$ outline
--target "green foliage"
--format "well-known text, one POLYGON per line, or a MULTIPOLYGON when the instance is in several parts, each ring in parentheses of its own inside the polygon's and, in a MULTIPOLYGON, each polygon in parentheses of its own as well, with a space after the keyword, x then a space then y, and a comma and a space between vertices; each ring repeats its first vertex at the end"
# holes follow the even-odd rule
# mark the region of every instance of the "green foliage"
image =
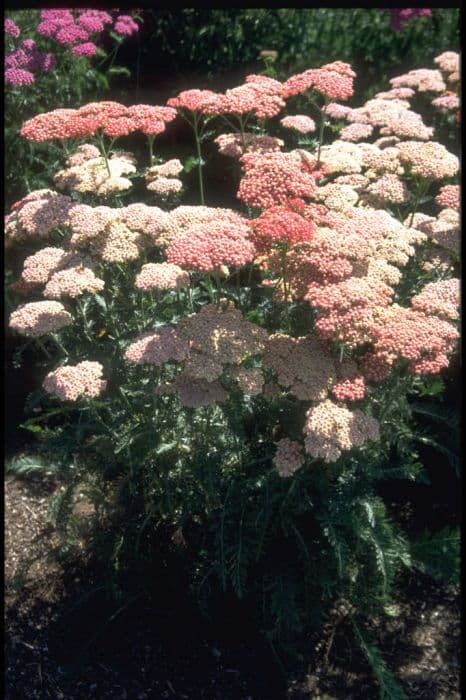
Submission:
POLYGON ((459 528, 451 528, 447 527, 434 533, 427 529, 409 546, 414 565, 424 572, 445 583, 459 585, 460 575, 460 533, 459 528))
POLYGON ((379 700, 407 700, 407 697, 389 670, 384 659, 367 632, 362 630, 360 626, 353 619, 352 623, 355 636, 362 650, 365 655, 379 687, 379 700))

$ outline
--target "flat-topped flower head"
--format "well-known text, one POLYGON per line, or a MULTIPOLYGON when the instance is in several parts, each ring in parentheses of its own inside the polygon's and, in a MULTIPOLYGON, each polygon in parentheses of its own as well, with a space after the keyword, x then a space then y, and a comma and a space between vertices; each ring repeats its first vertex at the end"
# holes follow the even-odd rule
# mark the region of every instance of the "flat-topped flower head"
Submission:
POLYGON ((460 280, 456 278, 450 278, 450 279, 429 283, 422 288, 420 292, 411 298, 411 306, 415 309, 424 313, 429 316, 434 315, 447 320, 455 320, 459 318, 460 293, 460 280))
POLYGON ((32 302, 20 306, 10 315, 9 325, 12 329, 24 336, 33 338, 41 336, 59 329, 72 323, 73 319, 71 315, 60 302, 52 301, 41 301, 39 302, 32 302))
POLYGON ((313 119, 312 119, 306 115, 297 114, 297 115, 288 116, 280 120, 280 124, 285 128, 293 130, 298 132, 302 134, 313 133, 316 129, 316 125, 313 119))
POLYGON ((316 69, 310 69, 298 74, 291 76, 283 85, 283 93, 286 98, 295 95, 306 92, 311 89, 315 90, 320 93, 329 100, 346 100, 353 95, 353 81, 355 74, 350 65, 340 61, 336 61, 316 69))
POLYGON ((444 208, 453 209, 459 212, 460 206, 460 189, 459 185, 446 185, 441 187, 438 194, 435 199, 435 202, 440 206, 444 208))
POLYGON ((167 104, 169 107, 191 111, 204 112, 209 113, 209 109, 214 108, 219 96, 214 92, 209 90, 191 89, 192 90, 181 91, 178 95, 167 100, 167 104))
POLYGON ((392 88, 405 87, 409 87, 413 88, 419 92, 444 92, 446 88, 445 83, 439 70, 425 69, 419 69, 415 70, 412 70, 405 74, 393 78, 389 81, 392 87, 392 88))
POLYGON ((63 401, 77 401, 81 396, 90 397, 95 397, 100 395, 106 388, 107 382, 101 379, 103 368, 99 362, 84 361, 73 366, 69 365, 60 367, 47 375, 43 383, 44 389, 49 393, 53 394, 63 401))
POLYGON ((236 225, 225 222, 198 224, 193 226, 184 233, 173 238, 166 249, 166 257, 168 262, 173 263, 187 270, 197 270, 207 272, 218 270, 222 265, 241 266, 253 260, 255 253, 255 248, 249 237, 250 229, 245 225, 236 225))
POLYGON ((291 246, 298 243, 311 240, 316 230, 316 226, 313 221, 309 221, 291 207, 282 205, 277 205, 266 209, 258 218, 251 221, 251 239, 259 250, 266 250, 275 243, 283 243, 291 246))
POLYGON ((241 181, 237 196, 248 205, 263 209, 286 202, 290 197, 312 197, 315 191, 317 171, 315 169, 316 161, 299 150, 295 150, 288 153, 277 152, 259 153, 247 153, 240 158, 244 173, 241 181))
POLYGON ((170 263, 149 263, 142 266, 141 272, 137 275, 135 284, 136 288, 146 291, 155 290, 179 289, 183 287, 189 286, 190 281, 189 274, 177 265, 170 263))
POLYGON ((164 326, 156 332, 147 332, 140 335, 130 344, 125 353, 124 357, 131 362, 138 364, 152 364, 158 366, 170 361, 181 362, 187 356, 188 350, 188 343, 181 337, 176 329, 170 326, 164 326))
POLYGON ((447 177, 452 177, 458 173, 459 169, 459 159, 453 154, 448 151, 442 144, 432 141, 425 143, 420 143, 416 141, 406 141, 397 144, 397 148, 400 160, 403 164, 409 166, 410 171, 414 174, 424 178, 440 180, 447 177))
POLYGON ((68 296, 72 298, 76 298, 86 293, 90 294, 94 294, 103 289, 105 285, 104 281, 96 277, 92 269, 81 265, 57 271, 52 274, 43 291, 43 296, 49 298, 59 298, 63 296, 68 296))
POLYGON ((313 457, 321 459, 326 462, 335 462, 341 456, 342 452, 362 446, 366 441, 377 441, 380 437, 378 420, 364 414, 359 410, 350 410, 328 399, 309 409, 306 414, 306 422, 304 427, 305 441, 305 451, 313 457))
POLYGON ((266 343, 263 363, 265 367, 271 369, 276 374, 278 384, 287 389, 300 400, 320 400, 326 398, 329 388, 337 380, 335 365, 328 349, 322 342, 313 337, 305 336, 294 338, 285 334, 277 333, 271 335, 266 343))
POLYGON ((288 438, 283 438, 276 443, 276 452, 273 461, 278 473, 282 477, 291 477, 304 463, 304 457, 301 444, 288 438))

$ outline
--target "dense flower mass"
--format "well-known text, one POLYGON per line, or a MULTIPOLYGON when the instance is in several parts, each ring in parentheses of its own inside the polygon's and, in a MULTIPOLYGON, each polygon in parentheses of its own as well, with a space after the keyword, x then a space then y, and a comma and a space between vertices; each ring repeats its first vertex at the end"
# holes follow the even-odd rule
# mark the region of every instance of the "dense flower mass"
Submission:
POLYGON ((288 477, 293 475, 304 463, 304 458, 301 444, 288 438, 282 438, 276 445, 276 452, 273 460, 278 472, 281 477, 288 477))
POLYGON ((189 270, 197 270, 207 272, 216 270, 223 265, 241 266, 251 261, 255 253, 254 245, 249 239, 249 229, 245 226, 238 226, 228 223, 219 222, 210 224, 198 224, 191 227, 186 232, 174 238, 169 244, 166 250, 166 257, 168 262, 173 263, 189 270))
POLYGON ((274 152, 262 153, 247 153, 240 158, 245 173, 240 183, 237 197, 250 206, 264 209, 277 204, 281 204, 291 197, 312 197, 315 191, 316 185, 315 178, 317 174, 315 170, 316 161, 306 158, 300 151, 296 150, 289 153, 274 152))
POLYGON ((288 116, 280 120, 281 125, 286 128, 296 131, 303 134, 311 133, 316 130, 316 125, 313 119, 312 119, 306 115, 295 115, 293 116, 288 116))
POLYGON ((164 326, 156 333, 148 332, 141 335, 128 347, 124 355, 126 359, 137 364, 152 364, 158 366, 170 361, 180 362, 186 357, 188 350, 188 343, 181 338, 176 329, 169 326, 164 326))
POLYGON ((445 208, 452 209, 459 211, 460 207, 460 189, 459 185, 446 185, 441 187, 438 194, 435 199, 436 203, 441 206, 445 208))
POLYGON ((375 351, 381 353, 392 362, 402 359, 408 361, 408 366, 411 371, 417 374, 437 373, 444 367, 448 366, 448 356, 453 350, 459 334, 455 327, 450 323, 435 316, 428 316, 421 312, 416 310, 393 305, 390 315, 386 317, 383 324, 374 327, 373 332, 375 339, 375 351))
POLYGON ((26 337, 36 338, 59 329, 72 323, 73 320, 71 314, 67 312, 60 302, 50 301, 42 301, 40 302, 34 302, 21 305, 11 314, 9 322, 10 327, 26 337))
POLYGON ((397 145, 400 159, 402 163, 408 165, 412 173, 424 178, 437 179, 442 179, 446 177, 451 177, 457 174, 459 169, 459 161, 457 157, 449 152, 442 144, 433 141, 426 143, 421 143, 414 141, 405 141, 397 145))
POLYGON ((364 414, 359 410, 350 411, 328 399, 307 410, 304 429, 306 452, 315 458, 319 458, 326 462, 335 462, 343 452, 362 445, 368 441, 375 441, 379 439, 379 425, 376 419, 364 414))
POLYGON ((445 319, 455 320, 459 318, 460 290, 460 280, 456 278, 450 278, 450 279, 429 283, 417 294, 411 298, 411 306, 415 309, 422 312, 427 315, 435 315, 445 319))
POLYGON ((74 366, 66 366, 60 367, 47 375, 43 383, 43 387, 47 392, 56 395, 61 401, 75 401, 82 396, 91 397, 95 397, 101 394, 105 390, 107 382, 101 379, 103 368, 99 362, 84 361, 74 366))
POLYGON ((140 273, 137 275, 135 285, 138 288, 146 291, 155 290, 177 289, 189 285, 190 280, 189 275, 177 265, 170 263, 148 263, 143 266, 140 273))
POLYGON ((321 400, 327 397, 329 388, 336 380, 336 369, 327 347, 316 338, 304 336, 297 338, 278 333, 271 335, 266 343, 264 358, 264 366, 272 370, 276 374, 279 385, 286 388, 300 400, 321 400))
POLYGON ((288 206, 278 205, 269 208, 265 211, 256 219, 251 222, 252 230, 251 237, 257 248, 262 250, 267 248, 274 243, 281 243, 292 245, 300 242, 309 241, 312 237, 316 229, 316 225, 288 206))
POLYGON ((319 69, 310 69, 302 73, 291 76, 283 85, 283 93, 286 98, 295 95, 306 92, 311 89, 320 93, 329 100, 348 100, 353 94, 353 80, 356 75, 349 64, 338 61, 323 66, 319 69))
POLYGON ((67 296, 75 298, 85 293, 94 294, 103 289, 104 285, 104 281, 96 277, 93 270, 82 265, 75 267, 57 271, 52 274, 43 291, 43 296, 50 298, 59 298, 63 296, 67 296))

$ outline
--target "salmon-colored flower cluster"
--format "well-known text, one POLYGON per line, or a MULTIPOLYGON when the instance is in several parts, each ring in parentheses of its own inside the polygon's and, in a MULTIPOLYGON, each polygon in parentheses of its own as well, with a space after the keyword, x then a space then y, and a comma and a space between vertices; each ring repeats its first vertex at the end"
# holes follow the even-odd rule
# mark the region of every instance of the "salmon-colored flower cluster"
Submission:
POLYGON ((59 298, 63 296, 67 296, 75 298, 86 293, 95 294, 104 288, 104 281, 96 277, 93 271, 89 268, 82 265, 77 266, 54 272, 47 283, 43 292, 43 296, 50 298, 59 298))
POLYGON ((441 187, 438 194, 435 199, 437 204, 444 208, 453 209, 459 211, 460 207, 460 189, 459 185, 446 185, 441 187))
POLYGON ((270 151, 279 151, 284 145, 284 141, 275 137, 269 136, 262 136, 248 132, 241 133, 229 133, 221 134, 213 140, 218 146, 220 154, 230 157, 239 158, 246 152, 253 152, 264 153, 270 151))
POLYGON ((340 61, 336 61, 330 64, 327 64, 318 69, 310 69, 302 73, 291 76, 283 85, 283 93, 285 97, 295 95, 306 92, 311 89, 315 90, 330 100, 348 100, 353 94, 353 80, 356 75, 349 64, 340 61))
POLYGON ((188 350, 188 345, 179 335, 176 329, 170 326, 164 326, 157 333, 147 332, 142 334, 131 343, 125 352, 124 357, 131 362, 138 364, 152 364, 158 366, 170 361, 180 362, 187 356, 188 350))
POLYGON ((82 396, 91 397, 95 397, 101 394, 106 388, 107 382, 101 379, 103 368, 99 362, 84 361, 74 366, 66 366, 60 367, 47 375, 43 383, 43 387, 47 392, 56 395, 61 401, 75 401, 82 396))
POLYGON ((450 279, 429 283, 417 294, 411 298, 411 306, 415 309, 422 312, 427 315, 435 315, 447 320, 455 320, 459 318, 460 290, 460 280, 456 278, 450 278, 450 279))
POLYGON ((285 128, 293 130, 303 134, 313 133, 316 129, 316 125, 313 119, 312 119, 306 115, 298 114, 299 115, 288 116, 280 120, 281 125, 285 128))
POLYGON ((170 242, 166 249, 166 257, 168 262, 176 264, 188 270, 196 270, 207 272, 218 270, 222 265, 241 266, 253 260, 255 253, 255 248, 249 237, 249 228, 244 225, 240 227, 232 224, 221 222, 217 224, 197 224, 190 228, 187 232, 176 237, 170 242))
POLYGON ((288 153, 277 152, 261 153, 247 153, 240 158, 245 173, 241 181, 237 196, 248 205, 263 209, 286 202, 290 197, 312 197, 316 187, 316 181, 315 161, 305 158, 300 151, 296 150, 288 153))
POLYGON ((390 310, 390 315, 384 319, 383 323, 373 328, 372 333, 375 340, 374 345, 376 352, 381 352, 393 362, 399 359, 408 360, 408 366, 411 371, 417 374, 424 374, 437 373, 444 367, 448 366, 448 355, 452 353, 455 347, 455 343, 459 336, 457 329, 450 323, 435 316, 428 315, 416 310, 393 305, 390 310))
POLYGON ((289 206, 277 205, 267 209, 257 218, 251 222, 252 231, 251 238, 259 251, 267 250, 275 243, 282 243, 288 245, 294 245, 298 243, 310 240, 316 231, 316 226, 313 221, 309 221, 299 213, 289 206))
POLYGON ((453 154, 448 151, 442 144, 432 141, 425 143, 420 143, 416 141, 406 141, 398 144, 397 148, 401 162, 410 168, 410 172, 423 178, 439 180, 456 175, 459 170, 459 159, 453 154))
POLYGON ((76 109, 59 109, 37 115, 24 123, 20 131, 21 135, 26 139, 38 142, 68 138, 87 138, 95 135, 99 132, 112 138, 117 138, 138 131, 151 135, 159 134, 165 130, 165 124, 173 120, 176 116, 176 110, 163 106, 137 105, 130 107, 111 101, 103 101, 88 104, 76 109))

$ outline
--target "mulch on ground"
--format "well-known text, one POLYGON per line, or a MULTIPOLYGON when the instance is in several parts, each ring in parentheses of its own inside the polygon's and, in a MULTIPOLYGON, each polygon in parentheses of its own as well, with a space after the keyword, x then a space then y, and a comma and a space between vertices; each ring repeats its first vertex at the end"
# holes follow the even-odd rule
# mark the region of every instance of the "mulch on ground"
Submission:
MULTIPOLYGON (((163 606, 150 610, 142 604, 132 606, 100 632, 97 640, 92 639, 98 614, 105 613, 105 601, 96 594, 93 605, 82 605, 70 619, 79 620, 78 626, 63 627, 63 610, 69 611, 73 602, 87 586, 92 572, 68 570, 48 556, 54 541, 54 531, 47 519, 47 500, 57 486, 50 480, 35 478, 20 480, 8 475, 5 482, 5 500, 6 660, 6 700, 26 698, 73 700, 105 699, 232 700, 377 700, 378 691, 361 650, 355 645, 349 622, 337 609, 330 611, 327 624, 302 650, 305 661, 301 670, 286 679, 247 621, 239 619, 235 609, 217 621, 205 622, 181 600, 179 609, 163 606)), ((459 640, 460 630, 459 593, 452 588, 443 586, 417 573, 401 580, 395 616, 380 624, 375 632, 380 651, 409 700, 459 700, 459 640)))

